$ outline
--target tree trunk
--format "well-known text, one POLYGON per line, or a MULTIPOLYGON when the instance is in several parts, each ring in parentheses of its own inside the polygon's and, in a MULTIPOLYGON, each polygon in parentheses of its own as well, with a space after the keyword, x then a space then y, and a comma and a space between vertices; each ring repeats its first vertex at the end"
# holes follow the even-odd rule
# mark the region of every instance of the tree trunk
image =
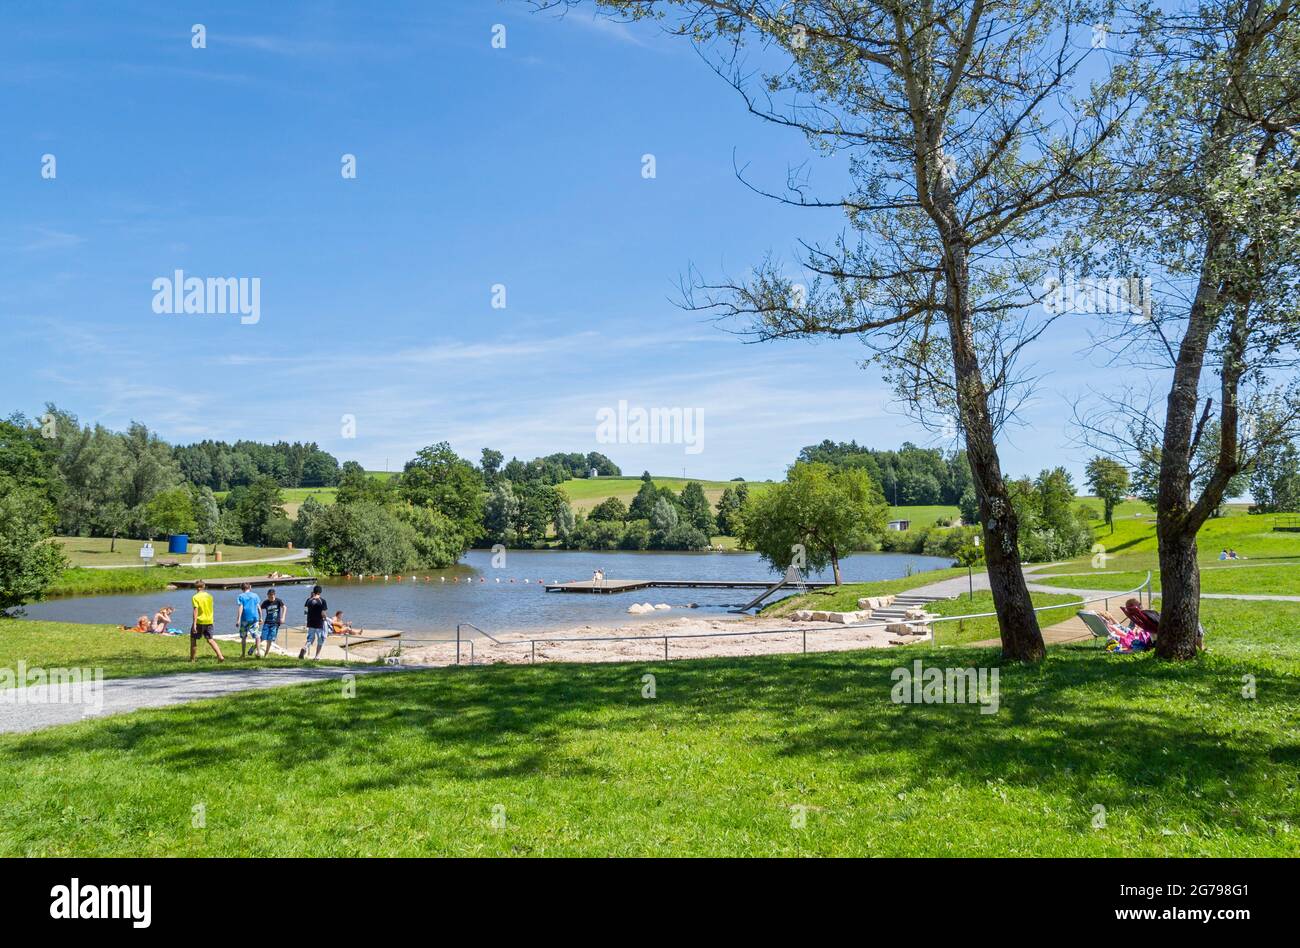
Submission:
MULTIPOLYGON (((1161 451, 1157 514, 1157 531, 1162 588, 1161 617, 1156 652, 1161 658, 1184 659, 1195 656, 1199 622, 1199 569, 1196 558, 1196 536, 1203 521, 1205 505, 1212 500, 1209 489, 1196 506, 1191 501, 1191 466, 1198 430, 1199 377, 1203 369, 1208 342, 1218 319, 1218 263, 1230 247, 1218 231, 1210 235, 1203 257, 1197 291, 1189 313, 1188 328, 1178 349, 1170 392, 1166 402, 1166 414, 1161 451)), ((1235 415, 1232 435, 1235 445, 1235 415)))
POLYGON ((1181 660, 1195 658, 1198 642, 1200 582, 1195 535, 1188 537, 1179 529, 1162 530, 1158 523, 1161 595, 1159 631, 1156 642, 1156 652, 1159 658, 1181 660))
POLYGON ((831 558, 835 585, 838 586, 842 585, 842 578, 839 559, 835 552, 831 551, 831 558))
POLYGON ((968 459, 973 475, 982 524, 988 577, 999 623, 1003 660, 1037 662, 1045 656, 1045 647, 1023 573, 1018 546, 1018 520, 1000 468, 988 398, 973 337, 967 254, 964 242, 956 240, 945 245, 945 262, 947 274, 946 300, 958 405, 965 433, 968 459))
POLYGON ((1018 521, 1000 473, 986 471, 985 475, 996 481, 996 486, 989 494, 979 491, 988 578, 999 623, 1003 659, 1025 662, 1041 661, 1045 654, 1045 646, 1023 573, 1018 547, 1018 521))

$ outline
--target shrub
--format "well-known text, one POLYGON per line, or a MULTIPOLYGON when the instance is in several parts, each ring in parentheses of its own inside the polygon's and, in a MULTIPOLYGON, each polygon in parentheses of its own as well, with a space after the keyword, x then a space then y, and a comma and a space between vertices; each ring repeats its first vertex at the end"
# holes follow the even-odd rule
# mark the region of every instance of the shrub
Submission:
POLYGON ((418 560, 413 528, 384 507, 366 502, 329 506, 316 517, 312 532, 312 560, 316 568, 328 574, 361 573, 395 573, 415 566, 418 560))

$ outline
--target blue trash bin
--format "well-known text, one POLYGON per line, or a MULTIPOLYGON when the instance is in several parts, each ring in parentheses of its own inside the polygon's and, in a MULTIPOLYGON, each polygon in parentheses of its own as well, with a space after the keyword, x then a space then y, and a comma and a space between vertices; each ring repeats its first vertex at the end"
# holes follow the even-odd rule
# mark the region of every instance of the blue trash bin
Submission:
POLYGON ((188 552, 188 535, 183 534, 169 536, 168 547, 169 554, 184 554, 188 552))

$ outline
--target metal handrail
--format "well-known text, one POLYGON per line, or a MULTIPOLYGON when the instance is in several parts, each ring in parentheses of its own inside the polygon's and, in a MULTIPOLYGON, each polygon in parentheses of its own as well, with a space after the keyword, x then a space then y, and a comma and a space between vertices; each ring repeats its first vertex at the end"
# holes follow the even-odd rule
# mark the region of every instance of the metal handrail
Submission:
MULTIPOLYGON (((868 629, 883 628, 892 623, 884 622, 866 622, 839 626, 834 629, 809 629, 805 627, 702 633, 669 633, 646 636, 623 635, 599 636, 568 636, 511 640, 498 639, 471 623, 458 623, 456 639, 398 637, 400 655, 402 640, 423 643, 456 643, 457 651, 456 664, 460 664, 461 628, 472 628, 500 646, 530 646, 530 663, 536 664, 536 643, 628 641, 664 641, 664 661, 669 659, 669 641, 678 639, 744 637, 795 633, 802 633, 802 653, 807 654, 807 632, 837 632, 849 629, 868 629)), ((1151 602, 1151 589, 1152 572, 1148 571, 1145 580, 1139 586, 1127 591, 1110 593, 1087 599, 1032 608, 1035 613, 1076 607, 1104 601, 1109 609, 1109 600, 1146 592, 1148 607, 1151 602)), ((940 623, 998 616, 996 611, 956 616, 940 616, 918 621, 928 626, 940 623)), ((475 663, 473 639, 469 639, 471 650, 470 665, 475 663)), ((933 644, 938 645, 937 633, 931 630, 933 644)))

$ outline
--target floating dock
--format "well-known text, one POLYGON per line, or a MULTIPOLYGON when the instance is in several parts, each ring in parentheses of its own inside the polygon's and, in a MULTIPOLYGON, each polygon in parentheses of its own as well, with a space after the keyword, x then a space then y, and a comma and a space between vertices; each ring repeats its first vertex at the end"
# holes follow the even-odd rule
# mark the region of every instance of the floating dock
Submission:
POLYGON ((263 576, 254 576, 250 577, 216 578, 207 579, 203 577, 171 580, 171 585, 177 588, 194 588, 198 581, 203 581, 208 589, 239 589, 245 582, 254 587, 271 587, 275 586, 313 584, 318 580, 313 576, 290 576, 274 578, 263 576))
MULTIPOLYGON (((770 589, 775 583, 771 580, 644 580, 629 580, 607 579, 598 582, 590 580, 545 584, 545 592, 600 594, 613 594, 653 588, 741 589, 770 589)), ((830 581, 812 581, 802 583, 806 588, 815 589, 830 587, 835 584, 830 581)))

